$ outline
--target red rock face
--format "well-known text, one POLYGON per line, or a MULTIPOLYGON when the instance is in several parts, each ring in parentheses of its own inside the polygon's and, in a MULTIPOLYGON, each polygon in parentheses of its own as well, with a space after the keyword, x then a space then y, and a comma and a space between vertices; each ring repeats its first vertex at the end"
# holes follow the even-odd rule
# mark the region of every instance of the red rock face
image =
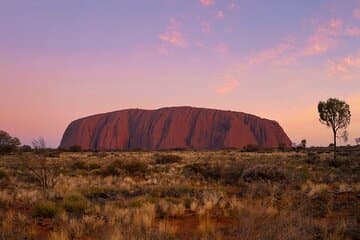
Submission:
POLYGON ((280 146, 291 147, 291 141, 278 123, 270 120, 260 118, 256 116, 239 112, 225 111, 209 109, 188 107, 172 107, 155 110, 150 110, 130 109, 107 113, 91 116, 74 121, 67 128, 63 136, 60 147, 67 148, 78 144, 82 149, 103 150, 128 149, 144 149, 151 150, 180 148, 201 149, 240 148, 250 144, 266 148, 276 148, 280 146))

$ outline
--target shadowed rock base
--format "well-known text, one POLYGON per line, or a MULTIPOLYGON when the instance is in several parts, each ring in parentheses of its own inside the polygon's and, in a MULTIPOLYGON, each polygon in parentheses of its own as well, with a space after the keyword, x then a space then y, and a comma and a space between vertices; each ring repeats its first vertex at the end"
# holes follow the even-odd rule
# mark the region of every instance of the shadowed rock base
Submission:
POLYGON ((81 146, 82 149, 100 150, 131 149, 142 149, 151 150, 180 148, 199 149, 242 148, 248 145, 254 145, 265 148, 290 147, 291 141, 279 124, 275 121, 260 118, 246 113, 189 107, 170 107, 156 110, 152 110, 130 109, 96 115, 73 121, 67 128, 63 136, 60 147, 65 149, 75 145, 81 146))

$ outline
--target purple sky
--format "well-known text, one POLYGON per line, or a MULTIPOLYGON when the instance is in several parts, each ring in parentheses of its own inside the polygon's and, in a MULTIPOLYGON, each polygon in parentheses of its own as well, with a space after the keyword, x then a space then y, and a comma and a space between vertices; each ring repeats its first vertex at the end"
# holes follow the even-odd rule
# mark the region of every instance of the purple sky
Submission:
POLYGON ((352 112, 352 121, 349 131, 351 144, 355 137, 360 137, 360 0, 316 0, 312 1, 266 0, 146 0, 140 1, 128 0, 116 1, 74 0, 50 1, 2 0, 0 4, 0 76, 1 102, 0 128, 21 139, 23 143, 29 143, 34 137, 43 136, 50 146, 57 146, 66 127, 72 120, 88 115, 127 108, 142 108, 151 109, 169 106, 186 105, 247 112, 278 121, 293 141, 299 142, 305 137, 310 145, 327 145, 332 139, 331 132, 319 123, 316 106, 319 100, 336 97, 349 102, 352 112))

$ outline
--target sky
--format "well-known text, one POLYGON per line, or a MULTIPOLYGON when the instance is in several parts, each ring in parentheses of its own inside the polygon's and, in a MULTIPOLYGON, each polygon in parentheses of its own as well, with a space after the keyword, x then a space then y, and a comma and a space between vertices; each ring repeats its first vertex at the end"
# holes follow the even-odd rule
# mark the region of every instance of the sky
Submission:
POLYGON ((317 107, 319 101, 334 97, 344 100, 349 104, 352 115, 348 143, 354 144, 354 138, 360 136, 360 0, 141 0, 76 0, 51 1, 47 0, 0 0, 0 128, 19 138, 26 145, 39 136, 44 137, 48 145, 54 147, 59 145, 63 132, 71 121, 84 116, 128 108, 155 109, 170 106, 193 106, 245 112, 278 121, 293 142, 299 142, 305 138, 309 145, 328 145, 332 140, 332 132, 319 122, 317 107))

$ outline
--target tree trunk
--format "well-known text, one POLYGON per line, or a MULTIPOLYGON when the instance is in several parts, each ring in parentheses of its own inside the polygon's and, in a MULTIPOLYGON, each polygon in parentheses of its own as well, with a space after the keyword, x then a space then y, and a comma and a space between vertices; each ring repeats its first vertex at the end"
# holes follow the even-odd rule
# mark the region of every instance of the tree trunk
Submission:
POLYGON ((333 143, 334 147, 333 145, 334 156, 334 160, 336 160, 336 149, 337 141, 336 132, 337 131, 333 130, 334 138, 334 145, 333 143))

